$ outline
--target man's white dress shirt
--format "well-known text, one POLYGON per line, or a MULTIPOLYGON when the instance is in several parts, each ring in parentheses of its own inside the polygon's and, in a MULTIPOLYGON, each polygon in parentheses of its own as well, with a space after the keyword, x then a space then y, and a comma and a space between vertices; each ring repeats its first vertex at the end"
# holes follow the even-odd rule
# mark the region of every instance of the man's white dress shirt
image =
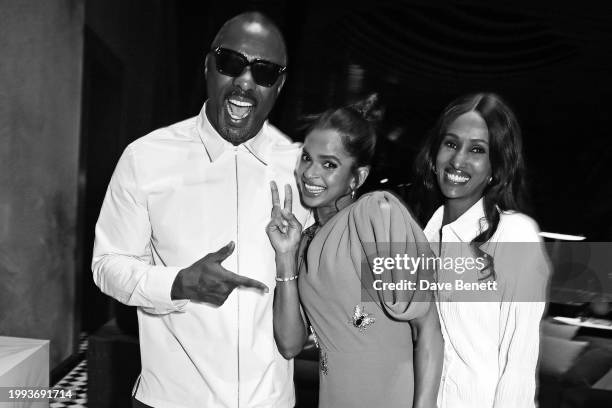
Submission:
POLYGON ((292 142, 278 130, 266 122, 255 137, 237 147, 229 143, 216 132, 206 117, 204 106, 198 116, 155 131, 135 141, 126 148, 118 163, 109 185, 97 225, 92 268, 95 282, 103 292, 126 304, 138 306, 138 313, 142 368, 135 397, 142 402, 158 408, 199 407, 292 407, 295 400, 293 386, 293 362, 285 360, 280 354, 273 338, 272 311, 276 269, 273 250, 265 231, 271 212, 270 180, 276 181, 282 194, 284 183, 293 187, 293 212, 304 225, 308 212, 301 207, 294 179, 294 169, 300 153, 300 145, 292 142), (207 254, 218 250, 231 241, 237 243, 233 254, 222 263, 224 267, 235 273, 261 281, 270 288, 270 294, 250 289, 235 289, 221 307, 204 303, 170 300, 172 284, 179 270, 189 266, 207 254))
MULTIPOLYGON (((534 220, 523 214, 515 212, 501 212, 497 231, 482 248, 492 259, 499 291, 472 292, 476 301, 452 301, 457 293, 437 291, 436 296, 442 333, 445 341, 443 370, 438 397, 438 408, 526 408, 535 406, 536 371, 539 346, 539 325, 545 305, 544 301, 549 269, 549 264, 538 234, 539 230, 534 220)), ((444 208, 440 207, 429 221, 424 231, 436 255, 444 259, 473 256, 468 244, 486 227, 483 203, 481 199, 452 223, 442 226, 444 208)), ((454 271, 438 271, 438 281, 451 281, 459 277, 463 280, 479 282, 476 272, 459 275, 454 271)))

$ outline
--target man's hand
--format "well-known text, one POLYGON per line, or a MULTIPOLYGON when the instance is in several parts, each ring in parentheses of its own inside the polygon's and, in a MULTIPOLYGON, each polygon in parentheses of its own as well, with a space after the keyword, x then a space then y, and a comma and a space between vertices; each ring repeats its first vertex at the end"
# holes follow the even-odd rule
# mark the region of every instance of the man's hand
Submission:
POLYGON ((268 288, 265 284, 253 279, 238 275, 224 268, 221 264, 225 259, 231 255, 235 247, 233 240, 232 242, 213 253, 209 253, 189 267, 181 270, 178 274, 173 284, 171 291, 171 298, 175 300, 188 299, 194 301, 209 303, 218 306, 222 305, 230 294, 236 287, 253 288, 258 289, 265 293, 269 292, 268 288))

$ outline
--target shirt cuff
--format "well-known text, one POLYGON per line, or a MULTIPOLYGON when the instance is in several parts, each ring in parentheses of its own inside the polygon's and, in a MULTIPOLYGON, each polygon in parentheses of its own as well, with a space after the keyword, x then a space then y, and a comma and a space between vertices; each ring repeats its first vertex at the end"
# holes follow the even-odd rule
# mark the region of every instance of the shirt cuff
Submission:
POLYGON ((178 267, 152 266, 152 268, 148 271, 145 292, 150 296, 150 300, 156 310, 167 313, 172 312, 182 312, 190 300, 171 300, 171 291, 174 280, 182 268, 178 267))

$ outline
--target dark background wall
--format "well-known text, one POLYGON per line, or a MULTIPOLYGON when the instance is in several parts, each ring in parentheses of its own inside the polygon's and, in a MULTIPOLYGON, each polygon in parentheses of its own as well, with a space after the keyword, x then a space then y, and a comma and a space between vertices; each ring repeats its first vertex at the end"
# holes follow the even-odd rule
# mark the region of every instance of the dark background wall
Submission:
POLYGON ((461 94, 483 90, 501 93, 515 109, 523 126, 534 214, 544 230, 585 235, 591 240, 610 240, 612 236, 612 190, 611 180, 604 175, 606 165, 612 158, 612 146, 606 131, 612 96, 612 81, 609 74, 612 63, 612 7, 605 0, 582 3, 546 0, 535 2, 524 0, 494 2, 484 1, 418 1, 313 0, 308 2, 268 1, 236 2, 212 5, 208 2, 184 1, 175 9, 177 52, 179 59, 179 110, 188 116, 197 113, 205 96, 202 68, 203 56, 216 30, 225 19, 245 9, 257 8, 271 15, 285 32, 289 48, 290 65, 286 86, 270 119, 296 140, 304 136, 297 129, 301 114, 316 112, 374 91, 378 92, 388 110, 381 133, 379 157, 369 187, 382 178, 390 178, 389 186, 406 185, 412 181, 412 160, 424 136, 446 104, 461 94))
POLYGON ((78 329, 75 280, 75 267, 77 219, 77 180, 83 44, 82 31, 84 16, 83 1, 0 1, 0 335, 50 339, 51 367, 55 366, 73 352, 78 329))
POLYGON ((79 274, 83 297, 81 321, 83 329, 91 332, 105 322, 114 314, 113 308, 120 307, 100 292, 93 282, 90 268, 95 225, 108 182, 121 153, 128 143, 156 128, 170 123, 186 113, 178 112, 178 82, 180 77, 176 49, 174 2, 166 1, 144 0, 127 2, 118 0, 89 0, 86 7, 84 33, 83 118, 80 163, 80 175, 85 182, 80 195, 82 202, 82 221, 79 228, 82 234, 79 274))

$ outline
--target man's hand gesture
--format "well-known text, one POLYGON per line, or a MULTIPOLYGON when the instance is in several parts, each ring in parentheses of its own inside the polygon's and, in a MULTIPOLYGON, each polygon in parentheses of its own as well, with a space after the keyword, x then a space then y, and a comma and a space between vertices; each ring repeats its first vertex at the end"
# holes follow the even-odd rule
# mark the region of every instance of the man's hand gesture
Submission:
POLYGON ((222 305, 230 294, 236 287, 251 288, 259 289, 265 293, 269 291, 268 287, 261 282, 250 278, 238 275, 224 268, 221 263, 234 252, 235 245, 233 241, 213 253, 209 253, 189 267, 184 269, 179 272, 172 286, 171 296, 172 300, 187 299, 194 301, 209 303, 218 306, 222 305))

